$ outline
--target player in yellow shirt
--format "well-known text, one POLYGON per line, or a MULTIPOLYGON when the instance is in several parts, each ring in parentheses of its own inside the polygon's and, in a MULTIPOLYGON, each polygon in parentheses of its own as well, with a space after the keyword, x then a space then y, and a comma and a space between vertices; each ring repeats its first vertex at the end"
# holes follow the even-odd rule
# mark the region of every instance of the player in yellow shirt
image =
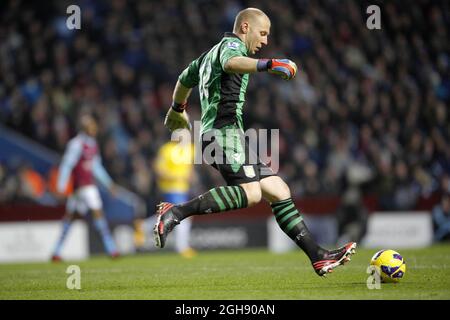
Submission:
MULTIPOLYGON (((175 131, 172 136, 172 140, 166 143, 159 149, 155 165, 155 169, 157 176, 157 185, 163 195, 163 200, 172 203, 180 204, 189 200, 189 191, 192 177, 194 172, 193 168, 194 154, 194 146, 191 140, 189 131, 185 129, 175 131)), ((175 231, 175 248, 178 253, 185 257, 189 258, 193 257, 196 253, 189 245, 189 236, 192 223, 190 219, 182 222, 175 231)))

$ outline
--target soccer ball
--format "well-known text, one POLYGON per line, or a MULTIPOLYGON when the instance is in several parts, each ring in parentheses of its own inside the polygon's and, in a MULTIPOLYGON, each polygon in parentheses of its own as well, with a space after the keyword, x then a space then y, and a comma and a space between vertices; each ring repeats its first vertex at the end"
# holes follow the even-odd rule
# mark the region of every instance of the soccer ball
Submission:
POLYGON ((377 252, 372 258, 370 264, 372 266, 374 266, 376 271, 380 277, 382 282, 386 283, 393 282, 395 283, 400 281, 403 277, 406 271, 406 265, 404 260, 402 256, 397 252, 393 250, 389 249, 385 249, 377 252))

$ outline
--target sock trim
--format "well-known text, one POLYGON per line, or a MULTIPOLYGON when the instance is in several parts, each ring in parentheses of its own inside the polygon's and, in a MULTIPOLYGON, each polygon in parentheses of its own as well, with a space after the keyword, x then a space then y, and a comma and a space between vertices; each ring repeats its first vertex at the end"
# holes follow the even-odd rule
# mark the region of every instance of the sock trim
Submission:
POLYGON ((223 202, 215 189, 211 189, 210 192, 217 204, 218 204, 221 211, 225 210, 226 207, 225 206, 223 202))
POLYGON ((299 211, 295 210, 291 212, 282 217, 282 219, 280 219, 278 223, 280 224, 280 225, 286 221, 291 217, 299 213, 297 212, 299 211))
POLYGON ((302 222, 303 218, 304 217, 300 216, 290 222, 286 227, 286 233, 289 233, 291 229, 301 222, 302 222))
POLYGON ((235 190, 238 196, 241 209, 243 206, 244 208, 244 205, 243 196, 241 192, 242 192, 241 189, 243 189, 239 186, 235 187, 235 190))
POLYGON ((229 192, 229 193, 231 197, 234 201, 236 205, 236 208, 239 208, 240 206, 240 201, 239 201, 235 192, 234 187, 231 187, 226 190, 229 192))
POLYGON ((240 196, 241 198, 241 204, 240 208, 246 208, 248 205, 248 201, 247 196, 244 189, 241 186, 237 185, 239 186, 235 186, 236 190, 240 196))
POLYGON ((272 208, 273 208, 284 205, 288 203, 293 202, 291 197, 287 199, 283 200, 277 202, 271 203, 272 208))
MULTIPOLYGON (((282 209, 278 212, 275 215, 276 218, 280 218, 281 217, 288 211, 296 207, 295 206, 293 203, 291 204, 286 207, 282 209)), ((275 208, 274 210, 276 210, 275 208)))
POLYGON ((226 191, 227 188, 225 187, 219 187, 219 189, 223 195, 228 204, 229 209, 234 209, 234 205, 232 200, 230 198, 227 192, 226 191))

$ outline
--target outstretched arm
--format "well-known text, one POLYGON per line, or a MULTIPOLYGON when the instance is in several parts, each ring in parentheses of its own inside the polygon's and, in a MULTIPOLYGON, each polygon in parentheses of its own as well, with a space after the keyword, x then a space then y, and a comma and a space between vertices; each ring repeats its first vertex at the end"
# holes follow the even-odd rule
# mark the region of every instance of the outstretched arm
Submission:
POLYGON ((297 72, 297 68, 296 64, 292 61, 288 59, 255 59, 243 56, 236 56, 227 60, 223 67, 224 71, 228 73, 237 73, 242 74, 259 72, 266 71, 270 73, 275 74, 281 77, 285 80, 290 80, 294 78, 297 72))
POLYGON ((255 59, 243 56, 237 56, 231 58, 227 60, 223 68, 225 72, 230 73, 237 73, 239 74, 254 73, 259 71, 257 69, 258 59, 255 59))

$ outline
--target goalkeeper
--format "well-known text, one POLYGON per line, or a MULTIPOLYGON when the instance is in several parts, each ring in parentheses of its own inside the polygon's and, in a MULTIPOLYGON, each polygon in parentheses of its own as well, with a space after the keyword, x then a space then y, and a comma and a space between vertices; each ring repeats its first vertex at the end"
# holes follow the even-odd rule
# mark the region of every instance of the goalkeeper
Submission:
POLYGON ((190 64, 180 75, 173 93, 173 103, 166 116, 165 125, 172 131, 182 128, 191 128, 186 110, 187 100, 193 88, 198 85, 201 103, 201 121, 202 149, 221 150, 209 164, 219 171, 227 183, 227 186, 217 187, 187 202, 177 205, 166 202, 160 203, 157 208, 157 221, 154 228, 154 236, 157 247, 163 248, 168 234, 183 220, 193 215, 214 213, 244 208, 257 204, 263 198, 270 203, 273 212, 280 227, 308 256, 316 273, 322 276, 348 261, 355 251, 356 243, 350 243, 338 249, 329 251, 318 246, 305 224, 291 197, 290 190, 286 183, 278 176, 273 173, 267 165, 260 161, 249 161, 253 152, 243 138, 243 125, 242 116, 248 82, 250 73, 268 72, 285 80, 292 80, 297 72, 297 64, 287 59, 249 59, 248 54, 254 54, 267 44, 271 25, 270 20, 264 12, 255 8, 248 8, 238 13, 235 19, 233 33, 226 33, 221 41, 190 64))

